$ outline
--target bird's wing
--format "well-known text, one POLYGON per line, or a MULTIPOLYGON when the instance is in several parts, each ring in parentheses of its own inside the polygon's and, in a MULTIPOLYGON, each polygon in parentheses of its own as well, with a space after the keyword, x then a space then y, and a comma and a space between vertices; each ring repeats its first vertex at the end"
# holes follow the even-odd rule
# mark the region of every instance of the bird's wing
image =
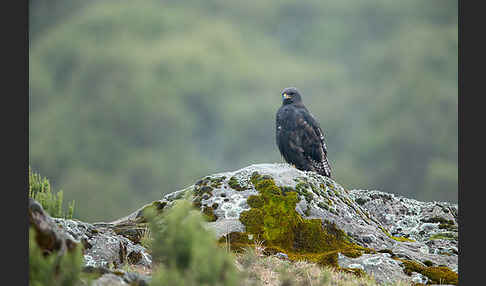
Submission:
POLYGON ((283 106, 277 111, 276 130, 276 140, 279 150, 285 161, 299 168, 305 168, 308 160, 304 156, 304 151, 302 141, 302 128, 298 128, 296 121, 299 115, 299 114, 293 106, 283 106))
POLYGON ((318 135, 323 149, 324 154, 327 155, 327 146, 325 141, 324 134, 322 130, 319 125, 314 125, 314 132, 315 130, 317 137, 318 135))
POLYGON ((318 123, 312 115, 308 112, 303 112, 301 117, 300 115, 297 121, 298 126, 304 131, 303 137, 304 139, 302 143, 304 148, 305 154, 313 162, 318 165, 316 168, 321 169, 322 172, 328 176, 330 176, 331 168, 330 170, 330 165, 327 159, 327 145, 326 145, 323 132, 318 123))

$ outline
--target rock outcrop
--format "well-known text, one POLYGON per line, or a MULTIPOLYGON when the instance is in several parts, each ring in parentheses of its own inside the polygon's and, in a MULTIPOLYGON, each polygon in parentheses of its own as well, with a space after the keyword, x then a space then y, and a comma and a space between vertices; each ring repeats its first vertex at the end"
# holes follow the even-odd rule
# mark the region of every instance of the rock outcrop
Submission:
MULTIPOLYGON (((285 164, 257 164, 235 171, 215 174, 205 177, 183 190, 168 194, 162 199, 146 205, 127 216, 112 222, 89 224, 73 220, 57 219, 53 220, 74 240, 83 243, 86 249, 85 255, 86 267, 106 267, 111 264, 120 265, 125 263, 151 266, 150 256, 139 243, 143 233, 146 220, 143 215, 146 208, 152 206, 162 212, 168 209, 179 199, 188 198, 207 217, 208 227, 213 230, 220 243, 230 244, 235 251, 262 241, 267 254, 283 256, 292 261, 303 259, 361 275, 367 273, 383 284, 399 280, 428 284, 458 284, 458 205, 442 202, 422 202, 378 191, 358 190, 347 190, 331 179, 312 172, 304 172, 285 164)), ((117 278, 110 276, 103 279, 109 280, 117 278)))
MULTIPOLYGON (((44 251, 50 253, 55 253, 59 256, 79 245, 83 246, 84 265, 83 271, 87 273, 96 273, 101 277, 93 285, 147 285, 151 277, 135 272, 127 272, 119 268, 124 265, 135 265, 150 268, 152 263, 151 256, 144 247, 139 244, 139 241, 132 241, 128 231, 120 231, 121 227, 112 228, 101 224, 92 224, 70 219, 52 218, 45 212, 40 204, 34 200, 29 198, 28 215, 29 213, 29 225, 34 229, 38 246, 44 251), (116 284, 115 281, 122 281, 123 283, 116 284)), ((133 230, 137 230, 134 226, 133 230)))

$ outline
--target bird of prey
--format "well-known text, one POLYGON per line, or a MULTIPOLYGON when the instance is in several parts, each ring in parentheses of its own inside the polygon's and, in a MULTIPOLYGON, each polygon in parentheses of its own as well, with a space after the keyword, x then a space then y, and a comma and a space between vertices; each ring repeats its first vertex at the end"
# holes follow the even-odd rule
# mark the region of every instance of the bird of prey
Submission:
POLYGON ((303 104, 300 92, 294 87, 284 88, 281 94, 283 102, 276 115, 276 142, 280 152, 287 163, 294 165, 297 169, 307 171, 313 171, 324 176, 331 177, 331 169, 327 157, 327 148, 322 130, 318 122, 303 104))

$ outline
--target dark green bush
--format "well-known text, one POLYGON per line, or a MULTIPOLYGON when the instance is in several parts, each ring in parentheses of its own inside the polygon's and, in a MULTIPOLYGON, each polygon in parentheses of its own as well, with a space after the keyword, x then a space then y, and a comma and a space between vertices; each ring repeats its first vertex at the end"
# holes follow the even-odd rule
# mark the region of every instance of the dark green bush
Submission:
POLYGON ((153 240, 152 245, 152 255, 154 262, 159 264, 154 272, 151 284, 152 286, 169 285, 237 285, 240 277, 234 264, 234 256, 217 245, 216 236, 204 227, 205 220, 199 211, 195 210, 190 202, 181 199, 165 215, 155 216, 153 209, 146 214, 150 221, 150 229, 153 240))
POLYGON ((50 184, 47 178, 43 177, 36 173, 32 171, 29 166, 29 196, 40 203, 45 211, 52 217, 71 218, 73 214, 74 210, 74 201, 69 203, 67 212, 63 212, 63 191, 61 190, 56 193, 52 192, 50 184))

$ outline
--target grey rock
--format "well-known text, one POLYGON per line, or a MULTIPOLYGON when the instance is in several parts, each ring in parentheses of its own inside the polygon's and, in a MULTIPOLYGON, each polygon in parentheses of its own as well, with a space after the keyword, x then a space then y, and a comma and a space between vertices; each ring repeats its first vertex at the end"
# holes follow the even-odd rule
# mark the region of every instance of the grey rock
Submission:
POLYGON ((127 263, 137 265, 150 266, 152 262, 151 257, 143 246, 134 243, 124 236, 116 234, 114 230, 105 225, 97 226, 76 220, 55 218, 54 221, 63 229, 77 240, 82 241, 85 247, 84 258, 85 266, 100 267, 119 266, 127 263))
POLYGON ((209 222, 208 224, 208 228, 213 231, 214 231, 217 237, 221 237, 224 236, 229 233, 234 232, 244 232, 245 230, 245 226, 240 222, 238 218, 234 219, 229 218, 227 219, 221 219, 214 222, 209 222))
POLYGON ((452 232, 457 233, 458 222, 457 217, 458 205, 446 202, 423 202, 396 195, 373 190, 351 190, 349 193, 351 198, 356 201, 365 209, 387 229, 392 235, 407 237, 417 241, 426 242, 438 234, 446 234, 452 232), (441 226, 440 220, 448 223, 441 226))
POLYGON ((97 273, 100 277, 107 276, 98 283, 108 283, 103 281, 107 280, 108 282, 111 281, 118 283, 121 281, 130 285, 144 286, 148 286, 151 280, 151 277, 146 275, 140 274, 141 273, 131 271, 127 272, 123 270, 119 269, 111 269, 106 267, 100 266, 96 267, 90 266, 86 266, 83 268, 83 272, 90 273, 97 273), (115 276, 121 279, 114 279, 113 275, 115 276))
POLYGON ((129 284, 125 282, 123 278, 113 274, 109 273, 103 275, 97 279, 93 281, 91 285, 96 286, 122 286, 129 285, 129 284))
POLYGON ((57 225, 55 219, 51 218, 49 214, 45 211, 39 203, 33 199, 29 197, 28 208, 28 217, 29 227, 32 227, 36 233, 37 241, 42 250, 50 252, 57 252, 61 257, 66 251, 70 251, 79 245, 80 241, 76 239, 57 225))
POLYGON ((341 267, 362 269, 368 274, 374 277, 377 282, 381 284, 388 284, 400 281, 410 281, 414 278, 408 276, 404 273, 400 262, 391 258, 390 254, 386 253, 379 253, 377 254, 364 254, 357 258, 349 258, 340 254, 338 256, 338 263, 341 267))
MULTIPOLYGON (((254 172, 272 177, 277 186, 291 188, 298 192, 300 200, 296 206, 296 211, 305 218, 320 219, 324 222, 333 223, 347 234, 354 243, 371 249, 393 253, 393 257, 387 253, 364 254, 356 258, 349 258, 340 254, 338 260, 339 266, 362 269, 383 284, 404 280, 409 282, 424 283, 430 282, 425 277, 417 272, 408 277, 403 270, 403 263, 393 258, 407 259, 420 263, 427 261, 435 266, 444 265, 457 272, 458 254, 458 231, 457 204, 442 202, 422 202, 388 193, 374 190, 347 190, 332 179, 310 172, 301 171, 287 164, 256 164, 239 170, 210 175, 182 190, 165 195, 162 199, 146 205, 125 217, 108 223, 89 224, 67 220, 62 222, 70 235, 87 245, 91 245, 88 260, 90 265, 106 265, 112 262, 123 263, 117 254, 120 249, 126 248, 127 253, 137 251, 145 253, 136 242, 137 232, 132 230, 137 224, 144 221, 143 212, 145 208, 151 205, 162 211, 170 208, 177 200, 188 198, 203 211, 210 207, 217 220, 207 223, 207 227, 213 230, 217 238, 232 232, 245 232, 245 226, 238 220, 243 211, 251 209, 246 201, 250 196, 258 194, 250 180, 254 172), (92 233, 92 228, 96 229, 99 233, 92 233)), ((148 254, 140 263, 144 265, 151 264, 148 254)))
POLYGON ((48 213, 44 211, 41 205, 33 199, 29 198, 29 206, 28 210, 29 218, 29 224, 34 228, 37 236, 42 238, 39 247, 45 250, 54 251, 61 255, 65 252, 81 244, 83 245, 84 263, 83 272, 93 273, 94 272, 101 274, 102 276, 94 281, 92 285, 140 285, 138 286, 148 285, 150 277, 134 272, 130 272, 126 273, 122 270, 112 271, 123 264, 140 265, 150 267, 152 262, 151 257, 143 246, 135 243, 123 235, 117 234, 112 224, 108 224, 102 223, 97 225, 83 222, 78 220, 57 218, 50 217, 48 213))
POLYGON ((125 281, 131 285, 144 286, 148 286, 151 280, 151 277, 149 276, 140 274, 136 272, 127 272, 123 277, 125 281))
POLYGON ((393 244, 386 247, 399 257, 423 262, 428 260, 434 263, 434 265, 445 265, 457 273, 458 255, 458 238, 457 204, 445 202, 423 202, 396 195, 373 190, 351 190, 349 193, 351 198, 362 206, 375 219, 394 236, 405 237, 415 240, 415 242, 406 242, 393 244), (435 221, 443 221, 442 227, 440 222, 432 222, 435 221))
POLYGON ((419 273, 414 272, 411 277, 411 280, 415 283, 428 284, 426 283, 430 280, 427 277, 419 273))
MULTIPOLYGON (((304 194, 300 195, 300 201, 295 208, 304 218, 317 218, 331 222, 348 234, 357 244, 377 250, 390 250, 398 257, 420 262, 429 261, 436 265, 444 265, 457 272, 458 255, 457 230, 457 205, 445 202, 422 202, 379 191, 353 190, 346 190, 332 179, 318 175, 312 172, 303 172, 287 164, 257 164, 236 171, 220 173, 210 176, 212 178, 225 177, 220 186, 212 190, 212 196, 201 199, 201 209, 207 206, 218 205, 214 212, 218 221, 210 223, 218 235, 234 231, 242 231, 244 226, 234 222, 241 212, 250 208, 245 202, 248 196, 258 194, 250 181, 251 174, 256 171, 261 175, 267 175, 273 178, 277 186, 284 186, 294 188, 300 183, 307 184, 303 191, 307 193, 310 201, 306 199, 304 194), (229 181, 233 176, 244 191, 236 190, 230 186, 229 181), (388 236, 408 238, 415 241, 398 241, 388 236), (454 233, 449 240, 439 238, 446 233, 454 233), (447 229, 441 228, 438 220, 446 222, 447 229)), ((373 275, 383 282, 400 280, 415 281, 424 281, 428 279, 417 273, 409 277, 403 272, 402 263, 392 258, 386 253, 364 255, 353 262, 348 262, 352 266, 362 265, 365 272, 373 275)), ((195 185, 186 190, 196 189, 195 185)))

